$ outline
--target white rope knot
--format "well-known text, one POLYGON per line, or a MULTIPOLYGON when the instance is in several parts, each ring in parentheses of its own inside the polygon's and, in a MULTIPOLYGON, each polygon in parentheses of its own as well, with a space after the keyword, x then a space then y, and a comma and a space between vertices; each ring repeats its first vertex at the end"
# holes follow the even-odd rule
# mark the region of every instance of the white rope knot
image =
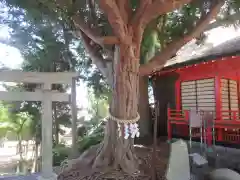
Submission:
POLYGON ((118 123, 128 124, 133 123, 137 123, 135 122, 139 121, 140 117, 139 113, 137 113, 137 117, 133 119, 121 119, 117 118, 112 115, 111 114, 109 111, 109 118, 112 120, 117 122, 118 123))
POLYGON ((121 119, 114 117, 109 111, 109 119, 117 122, 118 126, 119 137, 122 137, 120 136, 124 135, 124 138, 127 139, 131 136, 131 138, 139 137, 140 135, 140 134, 137 122, 139 121, 140 117, 139 113, 137 113, 137 117, 133 119, 121 119))

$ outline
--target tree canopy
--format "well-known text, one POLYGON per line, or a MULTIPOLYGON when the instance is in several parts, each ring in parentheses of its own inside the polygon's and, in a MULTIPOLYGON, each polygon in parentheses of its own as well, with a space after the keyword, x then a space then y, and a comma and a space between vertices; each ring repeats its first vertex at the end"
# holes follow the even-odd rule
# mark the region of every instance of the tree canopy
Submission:
MULTIPOLYGON (((109 1, 63 1, 59 0, 46 2, 42 0, 26 1, 11 0, 6 2, 11 7, 16 7, 26 10, 22 13, 30 14, 30 16, 33 20, 46 19, 44 20, 51 18, 51 20, 65 23, 67 31, 75 31, 76 36, 81 38, 92 60, 97 66, 104 76, 108 76, 109 72, 109 64, 113 56, 112 45, 105 45, 116 43, 117 39, 116 34, 124 32, 120 24, 124 21, 131 23, 143 16, 141 14, 145 7, 149 7, 145 11, 153 10, 152 13, 145 13, 142 21, 145 36, 142 42, 142 57, 146 56, 146 51, 151 52, 151 50, 147 50, 144 46, 155 47, 157 52, 166 51, 165 47, 169 46, 173 42, 178 42, 181 46, 173 48, 175 52, 171 52, 169 58, 175 55, 178 50, 189 40, 193 38, 187 37, 191 33, 190 30, 194 30, 195 32, 192 36, 194 38, 196 33, 198 37, 207 25, 212 19, 212 18, 203 26, 203 18, 207 22, 209 14, 208 12, 218 1, 211 1, 207 0, 201 1, 196 0, 190 1, 190 0, 174 2, 170 1, 157 1, 153 3, 150 1, 136 1, 134 0, 121 2, 109 1), (121 12, 111 14, 112 20, 115 15, 119 21, 115 24, 121 27, 115 33, 111 26, 112 24, 103 12, 108 10, 111 6, 113 10, 116 6, 121 6, 121 12), (166 10, 158 9, 158 12, 154 11, 155 7, 165 7, 166 4, 167 6, 166 10), (155 27, 155 33, 152 32, 152 27, 155 27), (202 27, 197 33, 197 27, 199 28, 202 27), (172 11, 172 10, 180 8, 179 10, 172 11), (182 40, 181 44, 178 39, 182 40), (125 13, 128 9, 129 13, 125 13), (120 15, 125 17, 120 17, 120 15)), ((239 10, 239 2, 235 0, 227 0, 218 16, 218 19, 224 19, 227 15, 237 13, 239 10)), ((151 67, 156 67, 155 65, 156 61, 152 58, 151 62, 151 67)), ((146 70, 150 65, 144 65, 139 69, 146 70)), ((58 30, 57 25, 54 27, 58 30)))
MULTIPOLYGON (((42 26, 56 34, 55 40, 63 39, 64 34, 60 33, 65 29, 65 34, 71 35, 74 31, 75 38, 79 37, 84 41, 77 46, 77 55, 86 60, 83 65, 89 68, 84 68, 85 74, 85 79, 88 79, 89 84, 95 86, 95 88, 101 91, 106 84, 102 81, 102 77, 111 76, 112 69, 111 60, 113 57, 113 49, 112 45, 107 45, 99 41, 104 39, 110 42, 114 39, 112 28, 98 1, 63 1, 59 0, 55 1, 51 0, 46 2, 42 0, 26 1, 11 0, 5 2, 10 9, 9 13, 10 19, 2 18, 4 23, 8 23, 13 31, 11 32, 18 32, 15 37, 25 37, 23 43, 12 42, 11 44, 23 51, 24 53, 28 48, 36 46, 36 41, 38 41, 42 38, 32 38, 34 32, 38 31, 39 21, 44 22, 41 26, 42 26), (89 70, 92 66, 87 59, 89 56, 98 68, 99 69, 89 70), (19 47, 21 44, 28 44, 28 47, 19 47), (82 45, 84 45, 88 53, 86 55, 82 45), (103 86, 99 86, 97 82, 101 82, 103 86), (21 36, 20 32, 25 33, 24 36, 21 36), (20 21, 22 26, 18 26, 20 21), (87 34, 91 36, 83 36, 87 34), (46 26, 46 24, 50 25, 52 26, 46 26)), ((165 47, 174 39, 182 38, 184 34, 195 26, 197 22, 203 14, 209 10, 209 4, 212 2, 207 0, 201 1, 194 0, 191 4, 184 4, 191 1, 182 2, 178 7, 182 6, 182 8, 174 12, 169 11, 165 14, 161 15, 157 17, 145 26, 144 34, 142 42, 141 55, 141 63, 146 65, 146 62, 150 62, 152 56, 166 49, 165 47)), ((217 18, 217 22, 226 22, 233 15, 239 13, 239 2, 235 0, 227 0, 217 18)), ((140 9, 140 1, 131 0, 124 4, 132 11, 131 16, 135 16, 136 9, 140 9)), ((175 56, 179 48, 172 48, 176 50, 170 57, 175 56)), ((142 3, 142 6, 148 6, 151 2, 146 3, 142 3)), ((61 51, 64 55, 60 55, 67 57, 65 51, 61 51)), ((170 8, 177 10, 178 6, 170 8)), ((60 56, 55 54, 55 60, 60 56)), ((202 38, 203 33, 199 33, 202 34, 197 38, 202 38)), ((44 39, 50 38, 42 34, 45 38, 44 39)), ((60 45, 55 44, 56 48, 62 45, 60 45)), ((81 61, 76 61, 79 63, 84 63, 81 61)), ((43 59, 39 62, 43 63, 43 59)), ((63 61, 66 63, 66 59, 63 61)))

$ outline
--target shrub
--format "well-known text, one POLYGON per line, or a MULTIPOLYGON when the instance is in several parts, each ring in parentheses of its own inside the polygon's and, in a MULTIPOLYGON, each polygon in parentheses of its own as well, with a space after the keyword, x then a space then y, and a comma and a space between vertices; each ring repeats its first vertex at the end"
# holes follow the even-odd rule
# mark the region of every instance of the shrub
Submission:
POLYGON ((85 136, 81 137, 80 138, 78 142, 79 152, 81 153, 88 149, 92 146, 98 144, 103 140, 104 134, 104 129, 105 123, 106 122, 102 121, 101 122, 97 124, 91 128, 90 128, 85 136))
POLYGON ((61 162, 62 162, 66 159, 68 158, 70 152, 70 148, 65 146, 64 144, 60 144, 56 145, 53 149, 53 166, 60 166, 61 162))
POLYGON ((97 135, 86 136, 84 137, 80 140, 79 140, 78 144, 79 148, 79 152, 81 152, 81 153, 88 149, 92 146, 98 144, 103 140, 103 136, 99 134, 95 134, 97 135))

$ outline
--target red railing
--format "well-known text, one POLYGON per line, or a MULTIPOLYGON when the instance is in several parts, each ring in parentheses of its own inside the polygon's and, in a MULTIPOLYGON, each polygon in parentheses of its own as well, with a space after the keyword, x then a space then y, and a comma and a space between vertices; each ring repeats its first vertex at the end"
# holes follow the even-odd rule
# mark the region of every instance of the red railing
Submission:
POLYGON ((180 121, 188 122, 189 112, 190 111, 184 110, 175 110, 168 108, 168 119, 172 121, 176 121, 177 124, 179 120, 180 121))
POLYGON ((239 143, 240 141, 240 134, 237 132, 233 133, 225 132, 227 133, 223 133, 223 141, 228 142, 235 143, 239 143))
MULTIPOLYGON (((219 113, 221 116, 215 118, 215 129, 216 135, 215 139, 218 141, 223 141, 233 143, 240 143, 240 120, 239 111, 230 111, 224 110, 219 113)), ((184 130, 181 133, 183 136, 189 133, 185 132, 189 128, 187 128, 189 124, 189 110, 180 110, 172 109, 168 108, 168 113, 167 111, 168 119, 168 139, 172 139, 172 125, 174 125, 178 128, 184 130), (179 127, 183 125, 187 127, 185 128, 179 127)))
POLYGON ((231 111, 227 110, 223 110, 222 109, 221 114, 220 120, 228 120, 239 121, 240 120, 239 115, 239 111, 231 111))

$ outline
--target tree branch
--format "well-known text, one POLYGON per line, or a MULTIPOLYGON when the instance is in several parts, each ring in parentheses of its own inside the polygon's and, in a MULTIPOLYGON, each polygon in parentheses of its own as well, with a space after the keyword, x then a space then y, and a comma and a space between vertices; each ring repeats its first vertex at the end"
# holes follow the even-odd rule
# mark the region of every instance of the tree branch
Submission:
POLYGON ((132 24, 136 26, 136 25, 140 25, 144 28, 150 21, 158 17, 159 16, 172 11, 179 8, 185 4, 189 3, 193 0, 155 0, 155 1, 151 3, 151 0, 142 0, 140 6, 137 11, 132 21, 132 24))
POLYGON ((107 68, 109 68, 108 63, 105 59, 104 60, 102 56, 99 51, 99 50, 96 46, 96 44, 94 45, 90 38, 82 31, 79 31, 79 36, 81 36, 83 43, 84 46, 86 51, 89 55, 92 61, 97 67, 103 75, 107 80, 109 83, 109 72, 107 71, 111 71, 107 68))
POLYGON ((150 60, 149 63, 141 66, 139 71, 140 75, 148 75, 163 68, 165 64, 173 55, 177 53, 178 50, 182 47, 188 42, 194 38, 198 36, 204 31, 206 27, 212 19, 214 19, 217 15, 224 3, 224 1, 217 1, 215 5, 213 5, 209 12, 206 15, 202 16, 194 28, 188 33, 183 37, 176 40, 174 40, 164 49, 157 55, 150 60))
MULTIPOLYGON (((104 60, 100 53, 99 53, 97 48, 93 44, 91 41, 91 39, 85 34, 83 33, 85 32, 80 32, 80 34, 82 38, 84 46, 87 52, 90 56, 91 60, 92 58, 93 63, 97 65, 97 67, 101 70, 99 71, 103 71, 101 69, 104 69, 106 65, 105 64, 104 60)), ((101 72, 103 73, 105 72, 101 72)))
POLYGON ((126 24, 124 22, 123 17, 122 17, 119 9, 115 1, 113 0, 100 0, 100 6, 102 10, 103 10, 106 15, 115 35, 116 36, 123 42, 127 40, 129 38, 126 38, 127 33, 126 30, 126 24))
POLYGON ((119 9, 120 14, 125 24, 128 24, 129 20, 130 17, 131 19, 132 9, 131 11, 129 0, 116 0, 116 3, 119 9))
MULTIPOLYGON (((103 47, 106 42, 104 38, 105 37, 102 37, 100 33, 94 29, 90 27, 89 26, 84 20, 84 17, 81 17, 80 14, 75 14, 76 10, 74 10, 78 5, 76 0, 72 0, 68 1, 64 0, 56 0, 56 5, 61 9, 63 9, 71 5, 72 8, 71 12, 72 10, 74 14, 72 17, 73 22, 76 29, 76 31, 81 31, 93 41, 98 44, 102 47, 103 47)), ((106 43, 109 44, 115 44, 115 42, 110 42, 112 43, 106 43)), ((81 32, 77 32, 78 35, 82 33, 81 32)), ((114 41, 118 42, 117 38, 114 41)))
POLYGON ((76 28, 82 31, 86 35, 93 41, 98 44, 102 47, 104 47, 105 44, 118 44, 119 42, 118 38, 114 37, 115 36, 110 36, 104 37, 100 35, 95 31, 89 27, 87 25, 84 21, 79 15, 75 15, 74 17, 73 15, 73 21, 76 28))

